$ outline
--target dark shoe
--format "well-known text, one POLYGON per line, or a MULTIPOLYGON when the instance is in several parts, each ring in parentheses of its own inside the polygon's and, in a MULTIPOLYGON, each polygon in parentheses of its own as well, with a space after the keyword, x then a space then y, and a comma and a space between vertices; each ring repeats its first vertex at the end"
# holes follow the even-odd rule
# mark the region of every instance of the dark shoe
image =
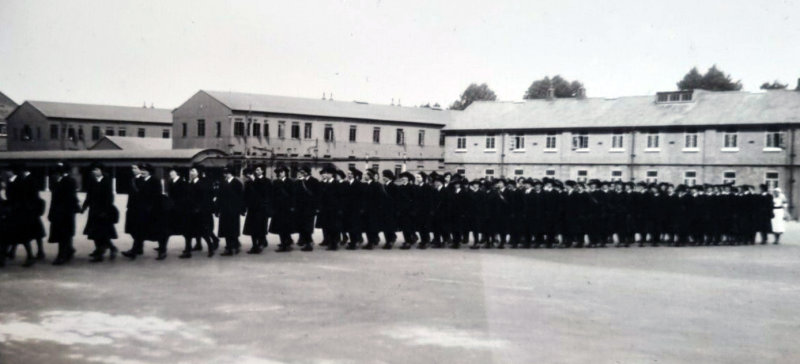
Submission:
POLYGON ((262 251, 260 247, 258 248, 254 247, 254 248, 247 251, 246 253, 249 254, 261 254, 262 251))
POLYGON ((337 243, 332 243, 334 244, 330 244, 326 249, 328 251, 337 251, 339 248, 339 244, 337 243))
POLYGON ((232 256, 234 254, 232 250, 227 249, 221 254, 219 255, 223 256, 232 256))
POLYGON ((393 246, 393 244, 388 242, 386 243, 385 243, 383 247, 382 248, 382 249, 387 250, 391 250, 393 246))
POLYGON ((36 258, 32 257, 30 257, 26 259, 26 261, 21 265, 24 267, 29 267, 33 266, 36 262, 36 258))
POLYGON ((113 261, 113 259, 114 261, 118 252, 118 250, 116 249, 114 249, 110 251, 109 256, 109 260, 113 261))
POLYGON ((178 257, 181 259, 188 259, 192 257, 192 255, 190 251, 185 251, 178 257))
POLYGON ((90 259, 92 257, 94 257, 101 254, 100 251, 96 250, 89 254, 90 259))
POLYGON ((46 258, 45 253, 42 251, 41 251, 37 253, 36 259, 40 261, 44 261, 46 258))
POLYGON ((374 246, 374 244, 372 243, 368 243, 362 247, 362 249, 367 250, 373 250, 374 246))
POLYGON ((307 244, 300 250, 304 252, 309 252, 313 251, 313 245, 311 244, 307 244))
POLYGON ((285 246, 279 246, 277 250, 276 248, 276 252, 282 253, 284 252, 288 252, 292 251, 292 247, 287 245, 283 245, 285 246))
POLYGON ((126 251, 121 253, 122 255, 131 260, 135 260, 137 256, 137 254, 133 252, 130 251, 126 251))
POLYGON ((98 255, 93 257, 89 261, 89 262, 94 263, 101 262, 103 261, 103 257, 102 255, 98 255))
POLYGON ((214 249, 209 249, 207 256, 209 258, 213 257, 214 255, 216 250, 214 249))
POLYGON ((157 257, 156 260, 162 260, 166 259, 167 255, 167 253, 165 252, 159 252, 157 257))
POLYGON ((411 244, 410 244, 406 242, 404 242, 399 249, 403 250, 407 250, 411 248, 411 244))
POLYGON ((195 245, 192 250, 195 251, 202 251, 203 249, 202 244, 199 243, 195 245))
POLYGON ((59 266, 65 264, 66 260, 61 258, 56 258, 52 263, 53 266, 59 266))
POLYGON ((348 244, 347 245, 345 249, 348 250, 355 250, 357 249, 355 244, 350 243, 348 244))
POLYGON ((469 247, 469 248, 473 250, 481 249, 479 248, 481 247, 477 244, 474 244, 469 247))
POLYGON ((416 247, 419 249, 424 250, 428 248, 428 245, 425 243, 421 243, 416 247))

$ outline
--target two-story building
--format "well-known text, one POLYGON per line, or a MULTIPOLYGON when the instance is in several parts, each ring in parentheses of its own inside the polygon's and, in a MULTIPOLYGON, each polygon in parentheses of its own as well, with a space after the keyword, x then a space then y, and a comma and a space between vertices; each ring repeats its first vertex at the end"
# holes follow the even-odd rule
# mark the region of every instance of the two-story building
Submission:
POLYGON ((406 169, 432 171, 444 168, 441 130, 450 118, 451 112, 437 109, 369 104, 365 102, 352 102, 231 92, 201 90, 173 111, 173 148, 212 148, 224 151, 236 159, 268 164, 271 168, 278 164, 284 164, 294 169, 303 164, 310 164, 314 169, 330 162, 343 170, 350 167, 388 169, 398 172, 406 169))
POLYGON ((138 137, 158 137, 170 139, 172 130, 172 117, 171 110, 153 108, 82 104, 40 101, 27 101, 18 107, 7 117, 8 151, 65 150, 87 150, 105 136, 138 137))
POLYGON ((742 92, 712 92, 697 90, 659 93, 655 96, 643 96, 612 98, 584 98, 532 100, 521 102, 475 102, 462 113, 454 113, 452 122, 444 129, 446 142, 445 151, 446 169, 464 173, 468 178, 529 176, 539 178, 547 176, 563 179, 640 180, 692 185, 729 183, 758 185, 764 183, 783 188, 794 206, 799 196, 795 182, 798 163, 795 149, 800 141, 800 92, 782 90, 756 93, 742 92))
POLYGON ((0 151, 4 151, 7 150, 7 123, 6 119, 13 111, 18 105, 10 98, 1 92, 0 93, 0 151))

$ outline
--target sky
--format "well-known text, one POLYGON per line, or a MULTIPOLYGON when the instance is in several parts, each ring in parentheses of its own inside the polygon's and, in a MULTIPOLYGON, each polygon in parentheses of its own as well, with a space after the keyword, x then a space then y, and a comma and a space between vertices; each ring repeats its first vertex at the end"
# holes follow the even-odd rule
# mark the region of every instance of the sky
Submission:
POLYGON ((744 91, 758 91, 761 83, 778 79, 794 88, 800 77, 800 1, 674 0, 445 1, 387 0, 353 1, 218 1, 84 0, 70 1, 0 0, 0 90, 19 103, 29 99, 53 101, 175 108, 200 89, 257 93, 315 98, 333 93, 333 99, 384 104, 400 101, 405 107, 429 103, 452 104, 470 83, 487 83, 500 100, 520 100, 531 81, 554 75, 583 82, 590 98, 647 95, 676 88, 675 83, 694 66, 704 71, 714 64, 744 85, 744 91))

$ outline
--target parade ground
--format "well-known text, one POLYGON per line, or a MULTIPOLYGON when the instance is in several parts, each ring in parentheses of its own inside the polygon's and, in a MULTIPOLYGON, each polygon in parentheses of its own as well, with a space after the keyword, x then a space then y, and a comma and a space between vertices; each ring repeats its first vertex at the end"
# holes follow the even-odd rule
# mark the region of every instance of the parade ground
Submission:
MULTIPOLYGON (((145 256, 131 262, 119 255, 114 262, 88 263, 92 245, 82 235, 75 240, 78 253, 73 263, 59 268, 49 265, 56 253, 56 245, 46 244, 48 260, 31 268, 21 267, 24 250, 0 272, 0 363, 533 363, 800 363, 800 224, 790 223, 781 245, 582 249, 478 250, 459 249, 327 251, 275 253, 276 236, 270 234, 267 253, 207 258, 203 252, 188 260, 178 259, 184 239, 173 236, 166 261, 155 261, 154 243, 146 244, 145 256)), ((115 243, 122 251, 130 248, 131 238, 123 234, 115 243)), ((124 212, 124 196, 118 196, 117 206, 124 212)), ((250 247, 249 237, 241 237, 245 250, 250 247)), ((78 219, 79 232, 85 224, 85 214, 78 219)))

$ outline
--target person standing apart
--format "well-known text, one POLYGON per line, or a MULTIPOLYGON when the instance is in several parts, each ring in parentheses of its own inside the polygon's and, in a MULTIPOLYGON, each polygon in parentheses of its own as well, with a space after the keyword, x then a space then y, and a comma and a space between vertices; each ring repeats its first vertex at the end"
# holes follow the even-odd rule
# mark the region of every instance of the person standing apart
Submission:
POLYGON ((74 255, 73 240, 76 231, 75 216, 81 209, 77 195, 77 184, 74 178, 70 176, 71 167, 67 164, 62 162, 57 164, 54 169, 55 173, 51 189, 51 202, 48 217, 50 224, 50 233, 48 237, 48 242, 58 244, 58 254, 52 265, 62 265, 70 261, 74 255))
POLYGON ((775 237, 774 244, 779 244, 781 235, 785 232, 785 222, 788 216, 786 212, 787 200, 781 189, 776 187, 773 191, 773 217, 771 221, 772 231, 775 237))

